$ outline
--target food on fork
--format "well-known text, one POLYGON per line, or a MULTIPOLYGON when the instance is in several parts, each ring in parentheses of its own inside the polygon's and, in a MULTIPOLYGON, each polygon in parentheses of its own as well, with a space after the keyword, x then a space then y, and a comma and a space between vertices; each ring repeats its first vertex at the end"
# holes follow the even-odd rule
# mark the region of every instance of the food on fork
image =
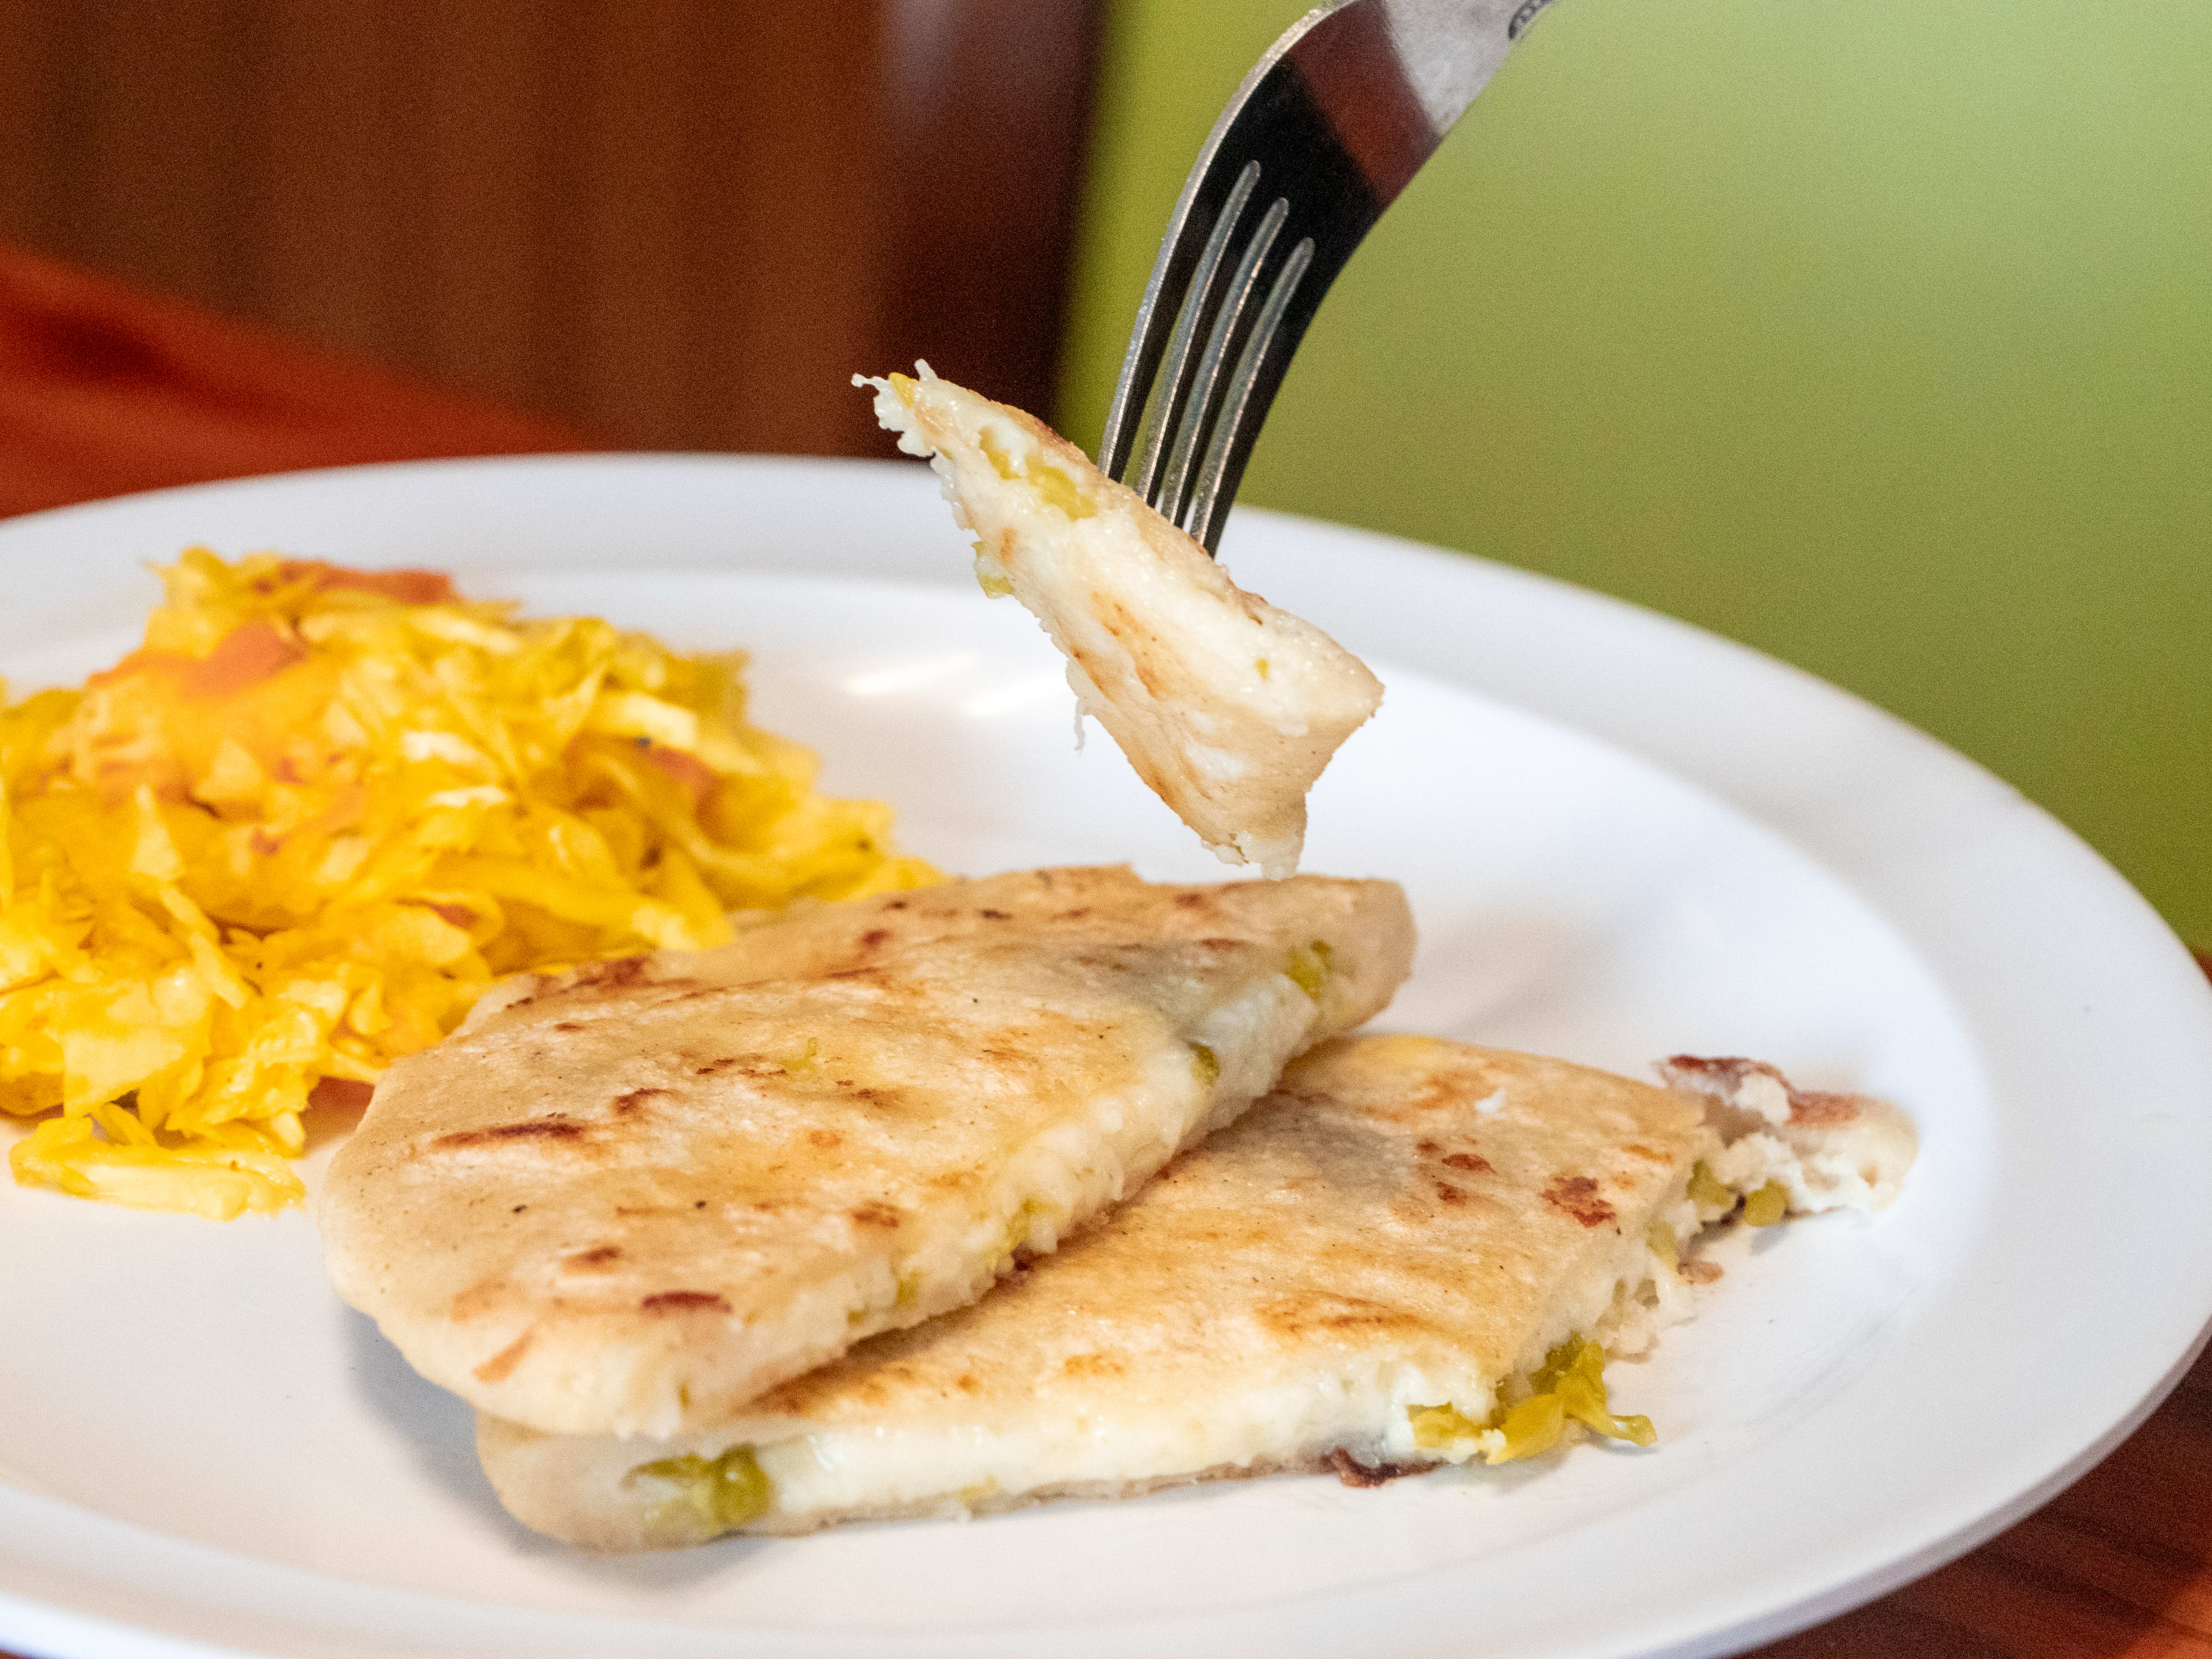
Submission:
POLYGON ((930 456, 958 521, 975 534, 975 573, 988 594, 1012 594, 1037 617, 1064 655, 1079 714, 1096 714, 1148 786, 1226 862, 1258 865, 1271 878, 1295 871, 1306 833, 1306 794, 1339 746, 1379 705, 1382 687, 1364 664, 1320 629, 1239 588, 1201 546, 1034 417, 939 379, 919 363, 916 378, 854 379, 876 388, 875 411, 908 453, 930 456))
POLYGON ((454 1037, 390 1069, 355 1137, 337 1156, 318 1209, 328 1265, 340 1295, 374 1318, 418 1371, 487 1411, 543 1431, 665 1437, 730 1419, 747 1401, 876 1334, 970 1303, 1026 1255, 1043 1253, 1267 1091, 1291 1056, 1383 1007, 1410 968, 1413 925, 1395 884, 1322 878, 1200 886, 1150 885, 1121 867, 1024 872, 764 921, 720 950, 605 962, 489 996, 454 1037))
POLYGON ((304 1194, 292 1167, 310 1100, 362 1099, 388 1064, 449 1032, 499 975, 659 947, 713 946, 731 936, 726 910, 915 887, 936 872, 890 850, 888 807, 816 794, 814 756, 748 723, 740 657, 690 657, 594 618, 519 619, 507 605, 464 601, 444 574, 422 570, 363 571, 260 553, 231 562, 192 549, 171 568, 141 648, 76 690, 45 690, 0 711, 0 1110, 41 1120, 9 1152, 16 1180, 119 1204, 220 1217, 277 1209, 304 1194))
POLYGON ((484 1414, 478 1422, 479 1456, 503 1504, 530 1527, 597 1550, 692 1545, 730 1530, 792 1534, 846 1521, 993 1511, 1054 1497, 1115 1498, 1196 1480, 1286 1471, 1333 1471, 1359 1486, 1443 1464, 1526 1459, 1585 1432, 1650 1444, 1652 1424, 1613 1412, 1602 1372, 1607 1355, 1638 1352, 1690 1307, 1689 1283, 1711 1275, 1683 1249, 1739 1201, 1713 1175, 1735 1125, 1710 1123, 1704 1099, 1560 1061, 1419 1037, 1381 1036, 1322 1044, 1291 1065, 1269 1098, 1182 1158, 1101 1224, 963 1311, 875 1340, 752 1401, 723 1422, 660 1441, 544 1434, 484 1414))

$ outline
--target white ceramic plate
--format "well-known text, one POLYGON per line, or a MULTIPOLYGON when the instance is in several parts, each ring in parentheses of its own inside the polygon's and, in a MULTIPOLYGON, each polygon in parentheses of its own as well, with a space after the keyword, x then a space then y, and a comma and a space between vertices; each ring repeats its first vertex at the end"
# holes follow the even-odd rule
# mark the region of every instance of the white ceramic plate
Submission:
MULTIPOLYGON (((50 1656, 747 1655, 1684 1655, 1720 1652, 1841 1609, 1965 1549, 2077 1474, 2145 1413, 2194 1350, 2212 1308, 2212 998, 2183 950, 2117 876, 2033 806, 1929 740, 1814 680, 1680 624, 1506 569, 1334 527, 1250 513, 1233 525, 1225 556, 1244 582, 1325 626, 1378 666, 1390 696, 1315 792, 1309 869, 1402 879, 1424 930, 1418 971, 1384 1024, 1551 1052, 1631 1072, 1678 1049, 1769 1057, 1804 1083, 1887 1094, 1919 1121, 1924 1152, 1903 1200, 1881 1218, 1826 1217, 1735 1243, 1699 1315, 1614 1389, 1661 1428, 1656 1453, 1582 1447, 1540 1468, 1443 1474, 1363 1492, 1315 1479, 1233 1483, 1121 1504, 1064 1504, 977 1522, 885 1525, 644 1559, 592 1560, 528 1535, 500 1512, 473 1464, 466 1412, 422 1382, 325 1287, 307 1216, 212 1226, 0 1188, 0 1646, 50 1656)), ((1103 739, 1077 755, 1055 657, 1023 612, 976 594, 962 539, 917 466, 614 457, 375 468, 172 491, 0 526, 0 664, 17 686, 80 675, 125 649, 155 588, 142 568, 191 542, 454 569, 470 589, 649 626, 688 646, 751 647, 763 719, 823 749, 830 787, 898 803, 905 843, 956 871, 1127 858, 1158 878, 1222 875, 1103 739)))

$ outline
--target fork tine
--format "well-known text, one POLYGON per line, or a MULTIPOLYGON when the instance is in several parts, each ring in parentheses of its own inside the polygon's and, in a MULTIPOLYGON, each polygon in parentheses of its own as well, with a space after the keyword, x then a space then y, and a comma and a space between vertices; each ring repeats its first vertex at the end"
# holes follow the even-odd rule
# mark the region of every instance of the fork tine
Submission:
MULTIPOLYGON (((1098 453, 1098 465, 1108 477, 1123 481, 1136 445, 1138 428, 1166 349, 1171 323, 1185 302, 1203 242, 1194 228, 1215 175, 1202 164, 1194 169, 1173 214, 1140 301, 1108 413, 1098 453)), ((1214 207, 1218 220, 1232 191, 1224 188, 1214 207)))
MULTIPOLYGON (((1167 426, 1182 404, 1193 341, 1211 303, 1211 294, 1230 239, 1260 179, 1260 164, 1253 160, 1242 169, 1207 234, 1176 311, 1149 398, 1141 400, 1142 417, 1122 481, 1149 501, 1156 504, 1154 485, 1166 450, 1167 426)), ((1158 327, 1158 312, 1153 312, 1149 330, 1158 327)))
POLYGON ((1170 521, 1180 522, 1185 502, 1185 489, 1201 441, 1213 418, 1217 397, 1232 345, 1239 337, 1239 324, 1249 319, 1249 302, 1258 283, 1261 267, 1289 215, 1289 200, 1278 197, 1245 246, 1216 313, 1195 372, 1181 401, 1181 415, 1168 450, 1167 465, 1152 505, 1170 521))
POLYGON ((1362 239, 1488 81, 1546 0, 1325 0, 1281 35, 1246 76, 1208 136, 1175 204, 1140 306, 1100 441, 1099 465, 1214 547, 1264 417, 1313 313, 1362 239), (1224 251, 1264 169, 1288 216, 1240 258, 1228 299, 1217 308, 1213 300, 1224 251), (1250 319, 1251 282, 1289 236, 1298 240, 1255 320, 1250 319), (1234 353, 1237 365, 1224 386, 1220 366, 1234 353))
POLYGON ((1273 395, 1272 391, 1255 399, 1263 373, 1272 367, 1278 380, 1288 356, 1273 354, 1298 286, 1315 257, 1315 242, 1306 237, 1295 245, 1277 275, 1231 377, 1190 498, 1185 529, 1210 552, 1217 552, 1222 528, 1273 395))

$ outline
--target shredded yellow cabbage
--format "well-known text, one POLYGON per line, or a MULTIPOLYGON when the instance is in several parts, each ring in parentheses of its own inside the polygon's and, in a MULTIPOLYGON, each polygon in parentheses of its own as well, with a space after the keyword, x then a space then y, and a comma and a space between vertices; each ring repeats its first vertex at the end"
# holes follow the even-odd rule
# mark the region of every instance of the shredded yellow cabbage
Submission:
POLYGON ((732 936, 726 912, 923 885, 937 872, 890 849, 890 811, 881 803, 817 796, 812 753, 748 724, 740 656, 686 656, 592 618, 517 621, 505 605, 462 602, 434 572, 363 573, 263 553, 230 563, 196 548, 165 573, 167 601, 149 617, 143 648, 79 688, 0 702, 0 1110, 42 1121, 9 1153, 16 1180, 122 1205, 219 1217, 276 1210, 304 1195, 295 1171, 309 1102, 359 1103, 388 1062, 440 1039, 495 977, 598 957, 719 945, 732 936))

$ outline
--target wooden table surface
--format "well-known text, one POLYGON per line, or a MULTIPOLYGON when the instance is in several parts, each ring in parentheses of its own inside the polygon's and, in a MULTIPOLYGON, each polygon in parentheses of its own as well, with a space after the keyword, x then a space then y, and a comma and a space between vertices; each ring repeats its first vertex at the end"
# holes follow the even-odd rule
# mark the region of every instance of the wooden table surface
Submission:
MULTIPOLYGON (((588 448, 586 437, 554 423, 458 398, 0 246, 0 514, 16 513, 157 486, 293 468, 435 456, 588 448)), ((2207 1356, 2155 1413, 2100 1465, 2045 1507, 1956 1562, 1856 1611, 1755 1652, 1771 1659, 2212 1659, 2212 1356, 2207 1356)))

